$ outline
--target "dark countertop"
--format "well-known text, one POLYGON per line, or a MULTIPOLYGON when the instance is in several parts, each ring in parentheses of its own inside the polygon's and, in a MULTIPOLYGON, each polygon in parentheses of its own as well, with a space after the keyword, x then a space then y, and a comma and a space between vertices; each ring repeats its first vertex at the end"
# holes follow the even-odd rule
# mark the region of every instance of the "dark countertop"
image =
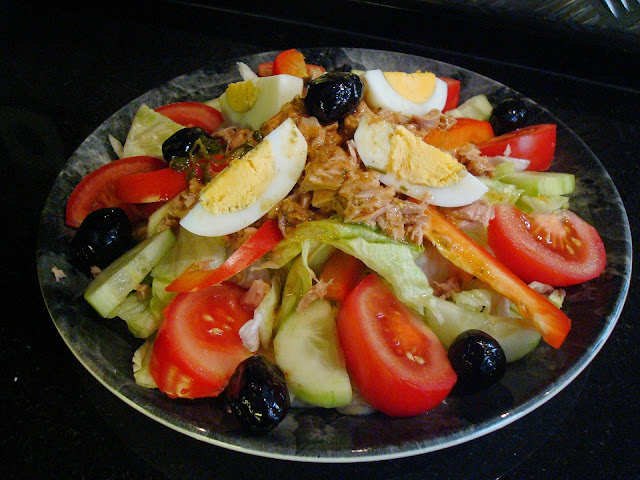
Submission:
MULTIPOLYGON (((195 477, 204 453, 225 462, 244 462, 252 478, 273 478, 272 470, 248 469, 248 459, 191 443, 118 401, 83 370, 59 336, 41 300, 35 266, 35 251, 40 209, 57 172, 79 144, 106 118, 142 93, 174 77, 199 69, 216 59, 294 47, 345 46, 401 51, 446 61, 492 77, 546 106, 584 140, 609 171, 629 214, 635 244, 640 231, 636 213, 640 205, 636 179, 640 174, 635 146, 640 135, 638 76, 630 66, 638 64, 640 46, 629 36, 622 46, 604 42, 605 36, 570 35, 548 30, 510 30, 506 21, 501 29, 475 23, 471 15, 455 23, 444 10, 419 18, 399 8, 390 13, 373 2, 368 14, 349 28, 337 3, 325 2, 321 21, 315 27, 304 15, 281 10, 267 19, 257 8, 252 15, 237 15, 230 6, 220 10, 180 7, 170 2, 144 3, 99 2, 85 11, 83 7, 7 5, 0 7, 0 38, 5 50, 0 58, 0 147, 3 195, 10 200, 4 211, 8 231, 3 238, 9 266, 4 278, 5 319, 0 324, 0 351, 3 374, 0 402, 4 418, 0 432, 4 477, 21 478, 163 479, 195 477), (189 452, 171 460, 161 455, 174 443, 187 445, 189 452), (394 31, 386 22, 402 21, 394 31), (336 14, 328 25, 322 22, 336 14)), ((460 459, 478 464, 478 478, 533 479, 640 479, 640 390, 637 367, 640 362, 639 287, 633 278, 628 299, 614 332, 590 366, 561 394, 505 432, 481 457, 460 459), (503 435, 519 435, 526 428, 540 433, 528 448, 510 446, 503 435)), ((386 465, 390 478, 429 478, 424 458, 386 465)), ((362 472, 356 465, 342 470, 322 466, 306 469, 275 462, 279 477, 362 472)), ((367 2, 341 2, 362 12, 367 2)), ((222 478, 223 468, 212 471, 211 478, 222 478)), ((321 2, 310 2, 309 13, 321 2)))

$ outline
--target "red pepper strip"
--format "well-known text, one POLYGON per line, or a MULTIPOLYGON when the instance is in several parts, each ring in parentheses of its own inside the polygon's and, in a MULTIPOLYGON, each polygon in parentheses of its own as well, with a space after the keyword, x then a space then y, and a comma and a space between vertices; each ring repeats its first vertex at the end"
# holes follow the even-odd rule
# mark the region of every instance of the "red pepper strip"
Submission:
POLYGON ((458 267, 485 282, 497 292, 503 295, 513 302, 522 316, 531 321, 535 327, 541 334, 545 342, 555 348, 559 348, 562 344, 571 327, 571 320, 545 297, 531 288, 483 248, 464 233, 433 206, 427 206, 427 213, 430 218, 423 230, 425 235, 437 248, 440 253, 458 267))
POLYGON ((190 267, 165 288, 167 292, 191 292, 219 284, 248 267, 274 247, 283 237, 275 218, 266 221, 263 225, 218 268, 211 270, 199 270, 195 264, 190 267))

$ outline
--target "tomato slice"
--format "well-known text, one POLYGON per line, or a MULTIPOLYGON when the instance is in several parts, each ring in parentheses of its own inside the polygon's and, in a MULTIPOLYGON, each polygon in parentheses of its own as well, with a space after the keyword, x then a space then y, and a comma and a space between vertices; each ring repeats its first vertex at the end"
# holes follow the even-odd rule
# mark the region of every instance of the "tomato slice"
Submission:
POLYGON ((494 218, 490 221, 488 229, 488 241, 496 256, 507 267, 527 283, 537 281, 554 286, 568 286, 584 282, 597 277, 603 272, 606 264, 606 253, 602 240, 595 228, 590 225, 573 212, 567 210, 556 213, 540 213, 525 214, 512 205, 496 205, 494 218))
POLYGON ((443 129, 437 128, 429 131, 424 137, 425 142, 442 149, 448 150, 457 148, 465 145, 469 143, 478 143, 494 137, 494 132, 490 123, 486 121, 469 118, 457 118, 456 123, 447 129, 443 129))
MULTIPOLYGON (((325 73, 326 69, 323 67, 318 65, 306 63, 306 74, 305 78, 313 79, 325 73)), ((274 75, 273 67, 275 62, 265 62, 258 65, 258 76, 263 77, 274 75)))
POLYGON ((223 114, 216 109, 206 104, 199 102, 177 102, 156 108, 155 111, 168 117, 177 123, 186 127, 199 127, 203 129, 210 135, 224 122, 223 114))
POLYGON ((400 302, 376 274, 370 274, 349 294, 339 310, 337 324, 339 340, 344 351, 347 368, 351 379, 367 402, 375 408, 391 416, 409 416, 421 414, 439 405, 455 384, 457 377, 448 360, 446 350, 435 335, 418 315, 400 302))
POLYGON ((283 237, 275 219, 269 219, 221 265, 217 269, 209 270, 200 270, 195 264, 190 267, 165 288, 167 292, 192 292, 218 284, 232 277, 252 264, 275 246, 283 237))
POLYGON ((349 292, 358 284, 366 268, 364 263, 358 259, 340 250, 337 250, 332 253, 324 267, 319 280, 326 282, 330 281, 324 298, 331 300, 340 302, 344 301, 349 292))
POLYGON ((290 49, 282 52, 277 55, 273 63, 273 75, 286 74, 302 78, 306 77, 307 73, 305 58, 302 53, 295 49, 290 49))
POLYGON ((258 76, 263 77, 269 76, 273 75, 273 62, 265 62, 258 65, 258 76))
POLYGON ((539 124, 531 126, 524 127, 502 135, 481 142, 476 145, 482 154, 488 156, 503 156, 508 149, 510 157, 528 159, 530 163, 526 170, 535 171, 544 171, 548 169, 554 157, 556 144, 557 128, 555 124, 539 124))
POLYGON ((116 160, 100 167, 83 178, 70 195, 66 207, 66 225, 73 228, 78 228, 86 216, 90 213, 101 208, 112 207, 120 207, 125 209, 133 221, 137 219, 134 214, 118 197, 115 190, 115 180, 123 176, 138 173, 149 172, 166 168, 167 164, 164 160, 149 156, 135 156, 116 160))
POLYGON ((447 84, 447 97, 445 105, 443 108, 442 112, 444 112, 457 108, 459 104, 460 93, 461 85, 461 81, 459 80, 448 77, 438 77, 447 84))
POLYGON ((555 348, 559 348, 562 344, 571 327, 571 320, 545 297, 532 289, 521 279, 482 247, 463 232, 433 206, 428 206, 427 210, 430 220, 423 228, 425 236, 433 243, 441 254, 459 268, 485 282, 494 290, 513 302, 522 316, 531 321, 547 343, 555 348))
POLYGON ((168 200, 172 198, 185 189, 188 185, 185 173, 176 171, 172 168, 168 167, 155 171, 131 174, 122 176, 114 180, 116 194, 120 201, 127 203, 150 203, 168 200))
POLYGON ((253 354, 243 345, 238 329, 253 317, 253 309, 241 302, 245 290, 235 284, 227 282, 198 292, 180 294, 164 309, 164 319, 158 331, 154 342, 149 366, 149 370, 159 389, 170 397, 193 398, 217 396, 226 386, 237 365, 253 354))

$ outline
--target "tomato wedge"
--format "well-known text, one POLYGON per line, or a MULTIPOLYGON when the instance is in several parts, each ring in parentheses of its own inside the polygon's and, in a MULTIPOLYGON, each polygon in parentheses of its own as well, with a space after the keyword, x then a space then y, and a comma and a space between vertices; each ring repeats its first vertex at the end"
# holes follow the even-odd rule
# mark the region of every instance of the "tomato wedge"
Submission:
POLYGON ((457 118, 456 123, 447 129, 436 128, 428 132, 424 137, 424 141, 429 144, 445 150, 449 150, 464 146, 469 143, 477 144, 493 137, 494 133, 491 124, 487 121, 480 120, 469 118, 457 118))
POLYGON ((131 174, 122 176, 114 180, 114 184, 117 197, 121 202, 130 203, 150 203, 168 200, 172 198, 185 189, 188 185, 185 173, 176 171, 172 168, 168 167, 155 171, 131 174))
POLYGON ((169 104, 156 108, 155 111, 168 117, 177 123, 186 127, 199 127, 203 129, 210 135, 224 122, 223 114, 216 109, 206 104, 199 102, 178 102, 169 104))
POLYGON ((253 309, 241 302, 246 291, 235 284, 227 282, 198 292, 180 294, 164 309, 164 319, 158 331, 154 342, 149 366, 149 370, 159 389, 170 397, 195 398, 217 396, 226 386, 237 365, 252 354, 243 344, 239 334, 240 327, 253 317, 253 309))
POLYGON ((537 281, 554 286, 568 286, 584 282, 597 277, 603 272, 606 264, 606 252, 601 238, 595 229, 573 212, 567 210, 557 213, 538 213, 526 214, 511 205, 496 205, 494 218, 490 221, 488 229, 488 242, 500 261, 523 280, 528 283, 537 281))
POLYGON ((366 401, 375 408, 391 416, 409 416, 421 414, 439 405, 449 393, 457 379, 448 359, 446 350, 435 335, 418 315, 400 302, 378 276, 372 273, 365 278, 347 297, 338 312, 337 329, 350 377, 366 401))
POLYGON ((433 206, 427 206, 427 213, 431 217, 423 229, 425 235, 436 247, 441 254, 459 268, 485 282, 497 292, 503 295, 513 302, 522 316, 531 321, 547 343, 555 348, 559 348, 562 344, 571 327, 571 320, 545 297, 532 289, 521 279, 478 244, 464 233, 433 206))
POLYGON ((283 237, 275 219, 269 219, 242 245, 221 265, 215 270, 199 270, 197 265, 193 265, 166 287, 166 291, 173 292, 192 292, 218 284, 228 279, 246 268, 273 248, 283 237))
POLYGON ((306 76, 307 74, 306 64, 304 55, 296 49, 290 49, 282 52, 277 55, 273 63, 273 75, 284 74, 288 74, 302 78, 306 76))
POLYGON ((476 145, 482 154, 488 156, 502 156, 508 150, 511 157, 531 160, 527 170, 534 171, 544 171, 548 169, 555 155, 557 128, 555 124, 540 124, 521 128, 508 133, 491 138, 477 144, 476 145))
POLYGON ((73 228, 78 228, 86 216, 90 213, 101 208, 112 207, 120 207, 125 209, 132 220, 138 219, 134 214, 134 210, 128 208, 118 197, 115 190, 115 180, 123 176, 138 173, 149 172, 166 168, 167 164, 164 160, 149 156, 135 156, 116 160, 98 168, 83 178, 70 195, 66 207, 66 225, 73 228))
MULTIPOLYGON (((321 75, 326 71, 324 67, 318 65, 306 63, 306 70, 307 70, 305 78, 314 79, 321 75)), ((265 62, 258 65, 258 76, 263 77, 274 75, 273 68, 274 62, 265 62)))
POLYGON ((461 85, 461 81, 448 77, 438 77, 447 84, 447 98, 444 106, 442 112, 445 112, 457 108, 459 103, 461 85))
POLYGON ((340 302, 344 301, 347 295, 359 282, 366 268, 364 263, 358 259, 340 250, 337 250, 332 253, 324 267, 320 276, 320 281, 329 282, 324 298, 331 300, 340 302))

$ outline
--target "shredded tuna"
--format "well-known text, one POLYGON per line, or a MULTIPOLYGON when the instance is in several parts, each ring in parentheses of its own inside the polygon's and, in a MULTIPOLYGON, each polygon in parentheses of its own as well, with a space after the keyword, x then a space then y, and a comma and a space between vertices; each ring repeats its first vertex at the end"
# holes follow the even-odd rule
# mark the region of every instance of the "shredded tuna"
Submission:
POLYGON ((55 266, 53 266, 51 270, 51 271, 54 276, 56 282, 60 282, 62 279, 66 278, 66 275, 64 271, 60 269, 55 266))
POLYGON ((297 120, 303 116, 307 117, 304 102, 300 97, 296 97, 290 102, 284 105, 278 113, 265 122, 261 128, 261 133, 265 136, 275 129, 287 119, 290 118, 297 124, 297 120))
POLYGON ((227 146, 227 152, 235 148, 248 142, 252 144, 254 139, 253 135, 253 131, 249 129, 233 126, 220 129, 215 132, 215 137, 221 138, 227 146))
POLYGON ((454 154, 458 161, 464 165, 469 173, 475 176, 493 176, 497 165, 488 157, 482 155, 479 149, 472 144, 468 144, 457 149, 454 154))
POLYGON ((346 153, 345 150, 335 145, 326 145, 316 149, 305 167, 305 171, 303 179, 300 185, 300 191, 331 190, 338 190, 344 182, 348 173, 357 169, 357 163, 354 162, 354 158, 346 153))
POLYGON ((300 312, 305 310, 308 306, 316 300, 324 298, 327 292, 328 287, 333 280, 326 281, 322 280, 318 280, 302 297, 296 309, 296 311, 300 312))
POLYGON ((174 229, 178 227, 179 222, 198 201, 199 192, 205 185, 197 179, 194 178, 189 181, 188 188, 169 201, 168 207, 164 217, 159 224, 158 231, 164 230, 168 228, 174 229))
POLYGON ((255 279, 251 284, 251 285, 247 291, 243 296, 241 300, 243 304, 250 306, 254 308, 259 305, 270 290, 270 284, 261 279, 255 279))
POLYGON ((443 213, 458 226, 461 230, 472 230, 481 227, 486 228, 493 215, 493 209, 491 203, 484 199, 480 199, 470 204, 462 207, 442 208, 443 213))
POLYGON ((136 294, 140 300, 144 300, 148 298, 151 294, 151 287, 147 284, 138 284, 135 289, 136 294))

